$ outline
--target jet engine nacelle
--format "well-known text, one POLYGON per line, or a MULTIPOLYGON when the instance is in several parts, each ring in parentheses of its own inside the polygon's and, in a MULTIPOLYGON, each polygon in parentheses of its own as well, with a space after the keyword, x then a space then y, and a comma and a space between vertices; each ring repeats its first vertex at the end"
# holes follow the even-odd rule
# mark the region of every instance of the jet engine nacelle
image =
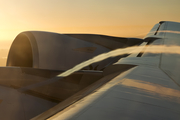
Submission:
MULTIPOLYGON (((109 37, 111 36, 96 35, 88 34, 80 35, 76 34, 72 35, 67 35, 55 33, 35 31, 26 31, 28 32, 23 32, 18 35, 15 39, 11 46, 9 53, 7 62, 7 66, 29 67, 34 68, 54 70, 67 70, 84 61, 90 59, 95 56, 99 54, 107 52, 110 51, 110 50, 129 46, 127 44, 129 39, 127 38, 109 37)), ((93 65, 88 66, 83 69, 96 70, 100 70, 117 59, 117 60, 120 58, 110 58, 108 59, 98 63, 94 63, 93 65)))

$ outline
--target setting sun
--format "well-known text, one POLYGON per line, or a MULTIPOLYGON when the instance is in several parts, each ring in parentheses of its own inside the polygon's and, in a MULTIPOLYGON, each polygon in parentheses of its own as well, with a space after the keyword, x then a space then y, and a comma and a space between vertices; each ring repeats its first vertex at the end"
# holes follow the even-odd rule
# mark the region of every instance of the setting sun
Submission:
MULTIPOLYGON (((8 1, 0 0, 0 42, 7 41, 10 43, 5 46, 2 44, 0 45, 0 49, 9 48, 11 43, 18 34, 24 31, 47 31, 59 33, 82 33, 99 34, 120 37, 132 37, 143 38, 155 24, 162 20, 171 21, 180 21, 179 10, 180 1, 176 0, 168 1, 170 0, 146 1, 136 0, 132 1, 128 0, 118 0, 120 1, 112 0, 110 1, 94 0, 89 1, 85 0, 79 0, 75 1, 71 0, 50 0, 52 1, 44 0, 37 0, 39 1, 31 0, 32 1, 24 0, 14 0, 8 1)), ((6 55, 1 57, 7 57, 6 55)))

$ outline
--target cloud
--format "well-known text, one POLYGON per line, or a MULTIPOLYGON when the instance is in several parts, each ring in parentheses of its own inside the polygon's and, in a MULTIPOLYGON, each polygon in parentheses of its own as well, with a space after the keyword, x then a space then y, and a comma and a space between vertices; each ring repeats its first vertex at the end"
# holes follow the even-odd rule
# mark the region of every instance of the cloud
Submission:
POLYGON ((7 59, 7 57, 1 57, 1 59, 7 59))

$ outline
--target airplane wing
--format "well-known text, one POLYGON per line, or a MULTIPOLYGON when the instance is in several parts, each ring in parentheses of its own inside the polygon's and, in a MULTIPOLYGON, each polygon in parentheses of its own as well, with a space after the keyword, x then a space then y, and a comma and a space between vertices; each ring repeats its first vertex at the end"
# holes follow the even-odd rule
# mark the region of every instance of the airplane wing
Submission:
MULTIPOLYGON (((2 97, 0 105, 0 118, 12 119, 12 115, 16 119, 22 119, 43 120, 45 119, 54 120, 115 120, 119 119, 132 120, 146 119, 147 120, 157 119, 170 120, 180 120, 180 89, 179 60, 180 56, 179 54, 180 23, 165 21, 161 21, 153 27, 153 28, 143 40, 126 39, 110 38, 106 36, 101 37, 101 40, 94 41, 88 38, 91 36, 98 39, 96 35, 90 35, 86 40, 84 35, 56 35, 47 33, 42 39, 42 32, 41 35, 36 32, 27 33, 23 33, 26 47, 19 49, 19 45, 22 41, 22 38, 15 39, 9 54, 7 64, 10 67, 0 68, 5 73, 1 74, 0 85, 1 92, 0 95, 2 97), (48 38, 65 38, 70 41, 77 41, 72 44, 70 50, 68 47, 66 53, 69 54, 73 52, 75 58, 73 64, 69 64, 66 59, 70 59, 72 60, 71 55, 67 56, 63 56, 64 60, 60 61, 57 51, 59 47, 54 40, 54 49, 50 48, 44 52, 41 43, 41 39, 48 47, 49 41, 45 39, 48 38), (118 46, 123 49, 118 49, 117 44, 118 45, 122 45, 123 41, 125 41, 123 46, 127 47, 118 46), (69 70, 70 74, 65 74, 70 67, 74 68, 69 70), (62 65, 61 67, 57 66, 58 62, 59 60, 62 65), (111 45, 109 41, 113 41, 116 45, 111 45), (75 56, 81 56, 87 59, 81 59, 75 56), (11 116, 3 115, 8 112, 11 116), (139 45, 135 47, 129 47, 133 45, 139 45), (31 55, 27 57, 27 51, 31 55), (81 52, 86 52, 86 54, 81 54, 81 52), (58 61, 53 61, 57 57, 58 61), (3 105, 8 110, 4 110, 3 105), (99 49, 96 53, 91 51, 95 51, 99 49), (99 54, 99 57, 93 57, 99 54), (53 60, 52 64, 48 62, 53 60), (104 39, 105 43, 101 43, 104 39), (49 54, 52 58, 48 58, 49 54), (112 59, 106 59, 110 57, 112 59), (78 46, 73 46, 75 44, 78 46), (79 64, 74 67, 73 66, 79 64)), ((63 46, 69 42, 60 41, 63 46)))

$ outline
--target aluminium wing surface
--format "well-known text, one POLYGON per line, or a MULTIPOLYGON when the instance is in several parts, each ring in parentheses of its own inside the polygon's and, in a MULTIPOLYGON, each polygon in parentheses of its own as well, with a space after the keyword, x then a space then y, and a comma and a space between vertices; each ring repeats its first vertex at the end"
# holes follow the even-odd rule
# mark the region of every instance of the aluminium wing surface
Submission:
MULTIPOLYGON (((161 120, 159 119, 168 120, 180 120, 180 76, 179 72, 180 66, 179 60, 180 56, 177 52, 173 52, 168 46, 176 46, 176 47, 180 46, 180 23, 164 21, 162 21, 153 28, 150 32, 144 39, 144 43, 140 45, 145 47, 138 52, 140 53, 135 53, 125 58, 120 59, 120 60, 111 66, 107 67, 102 73, 106 75, 100 80, 110 79, 107 83, 92 92, 92 93, 68 106, 54 115, 50 117, 45 117, 48 112, 46 112, 34 118, 35 119, 41 119, 45 118, 49 120, 115 120, 119 119, 126 120, 161 120), (163 46, 167 46, 156 53, 149 53, 148 51, 153 48, 154 45, 159 47, 163 46), (129 65, 131 66, 123 72, 120 68, 129 65), (167 49, 171 52, 163 52, 167 49)), ((60 103, 59 107, 63 105, 60 103)))

